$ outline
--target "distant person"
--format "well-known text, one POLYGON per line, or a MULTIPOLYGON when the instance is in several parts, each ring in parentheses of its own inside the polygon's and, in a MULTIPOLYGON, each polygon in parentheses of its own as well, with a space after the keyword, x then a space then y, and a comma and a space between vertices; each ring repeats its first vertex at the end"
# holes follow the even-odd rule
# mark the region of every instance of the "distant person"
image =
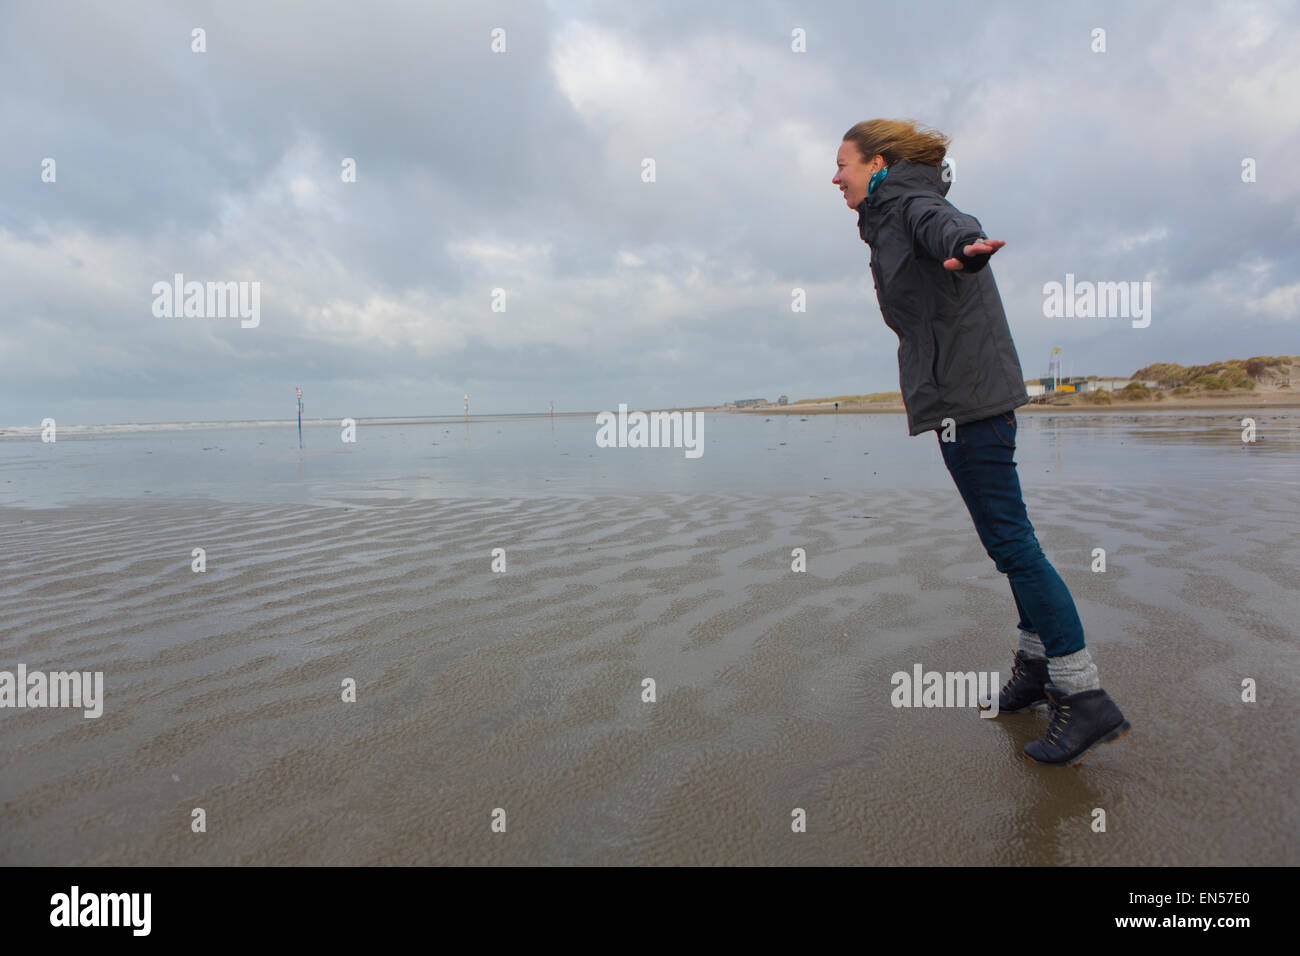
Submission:
POLYGON ((947 202, 952 166, 944 161, 949 138, 905 120, 874 119, 854 125, 843 137, 832 182, 843 191, 847 207, 858 212, 860 237, 871 247, 870 266, 883 319, 899 338, 900 383, 911 436, 936 429, 943 458, 969 511, 984 548, 1009 581, 1020 618, 1012 672, 999 694, 999 713, 1021 713, 1046 700, 1052 713, 1044 738, 1025 745, 1024 754, 1038 763, 1073 766, 1097 746, 1121 738, 1131 726, 1100 684, 1070 592, 1041 549, 1025 509, 1014 460, 1017 425, 1014 409, 1029 402, 1022 371, 988 261, 1006 242, 987 238, 978 220, 947 202))

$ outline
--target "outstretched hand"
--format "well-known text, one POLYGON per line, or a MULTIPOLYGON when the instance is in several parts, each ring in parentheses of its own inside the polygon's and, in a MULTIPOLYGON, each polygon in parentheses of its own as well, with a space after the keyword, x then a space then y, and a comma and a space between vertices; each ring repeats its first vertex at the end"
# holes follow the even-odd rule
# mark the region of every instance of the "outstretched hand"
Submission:
MULTIPOLYGON (((1007 243, 1001 240, 981 239, 964 247, 962 251, 965 256, 970 257, 987 254, 991 255, 1007 243)), ((944 268, 951 271, 961 270, 965 267, 960 260, 955 258, 949 258, 942 263, 944 268)))

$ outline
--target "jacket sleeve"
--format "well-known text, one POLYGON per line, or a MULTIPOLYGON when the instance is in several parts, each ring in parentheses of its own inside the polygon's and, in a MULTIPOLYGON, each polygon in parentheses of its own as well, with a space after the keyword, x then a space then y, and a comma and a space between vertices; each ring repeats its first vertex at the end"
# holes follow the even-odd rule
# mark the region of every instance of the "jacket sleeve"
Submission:
POLYGON ((901 198, 902 216, 914 246, 918 246, 939 262, 952 258, 958 259, 964 266, 959 272, 971 273, 978 272, 988 263, 991 253, 967 257, 962 251, 966 245, 985 236, 982 227, 977 219, 958 210, 942 197, 929 193, 914 193, 901 198))

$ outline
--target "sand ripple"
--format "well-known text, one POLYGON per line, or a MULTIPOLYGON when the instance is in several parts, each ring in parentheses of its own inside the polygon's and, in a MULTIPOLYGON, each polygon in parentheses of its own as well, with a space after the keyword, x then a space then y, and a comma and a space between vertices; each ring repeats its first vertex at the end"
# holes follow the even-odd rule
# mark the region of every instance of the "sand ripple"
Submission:
POLYGON ((0 513, 0 668, 104 671, 105 715, 96 721, 70 710, 0 710, 0 864, 557 863, 1300 864, 1296 697, 1300 667, 1300 525, 1293 497, 1262 489, 1168 494, 1148 488, 1056 491, 1029 500, 1042 543, 1073 590, 1105 684, 1134 724, 1134 733, 1075 771, 1046 771, 1016 757, 1046 724, 1041 714, 982 721, 971 710, 896 710, 888 704, 894 670, 1008 669, 1015 618, 1008 587, 981 548, 955 490, 781 497, 735 494, 497 500, 369 501, 334 508, 162 502, 0 513), (1259 703, 1240 703, 1242 678, 1258 680, 1259 703), (808 549, 808 573, 789 571, 793 547, 808 549), (1092 548, 1106 548, 1109 571, 1090 573, 1092 548), (1108 833, 1091 832, 1092 808, 1108 810, 1108 833), (790 832, 793 808, 808 811, 808 833, 790 832), (207 833, 190 832, 192 808, 207 811, 207 833), (207 572, 190 571, 193 547, 207 549, 207 572), (507 810, 507 833, 490 832, 493 808, 507 810), (507 573, 491 573, 491 550, 506 549, 507 573), (357 681, 358 703, 340 701, 342 679, 357 681), (657 681, 658 702, 641 703, 641 680, 657 681))

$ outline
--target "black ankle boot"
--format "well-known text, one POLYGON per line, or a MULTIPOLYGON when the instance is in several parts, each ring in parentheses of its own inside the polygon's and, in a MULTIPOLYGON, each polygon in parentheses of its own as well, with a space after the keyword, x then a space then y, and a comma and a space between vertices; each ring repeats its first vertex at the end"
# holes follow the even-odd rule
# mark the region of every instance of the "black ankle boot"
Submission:
MULTIPOLYGON (((1030 659, 1022 650, 1016 650, 1011 676, 1000 690, 998 707, 999 713, 1020 713, 1028 710, 1035 704, 1047 700, 1043 689, 1049 679, 1047 659, 1030 659)), ((980 704, 980 710, 986 711, 991 709, 980 704)))
POLYGON ((1045 738, 1027 744, 1023 751, 1029 759, 1041 764, 1077 766, 1100 744, 1112 742, 1124 736, 1132 727, 1104 690, 1096 689, 1065 695, 1056 685, 1049 683, 1045 687, 1052 713, 1045 738))

